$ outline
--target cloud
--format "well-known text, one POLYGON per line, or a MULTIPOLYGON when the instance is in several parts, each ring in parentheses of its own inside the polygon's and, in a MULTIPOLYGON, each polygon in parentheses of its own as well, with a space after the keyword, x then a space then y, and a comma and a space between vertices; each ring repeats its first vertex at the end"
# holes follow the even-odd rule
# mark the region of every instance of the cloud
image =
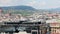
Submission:
POLYGON ((39 5, 43 7, 44 6, 48 3, 44 2, 46 1, 42 1, 42 3, 41 1, 39 5))
POLYGON ((1 2, 2 4, 11 2, 11 0, 0 0, 0 4, 1 2))
POLYGON ((7 5, 11 3, 11 0, 0 0, 0 6, 7 5))
POLYGON ((37 6, 37 10, 39 7, 39 9, 44 8, 46 7, 47 3, 48 2, 42 1, 37 3, 35 9, 37 6))
POLYGON ((46 5, 46 2, 45 1, 39 2, 37 1, 33 1, 28 3, 25 5, 32 6, 40 6, 41 7, 46 5))
POLYGON ((32 6, 36 4, 36 1, 33 1, 28 3, 25 5, 32 6))
POLYGON ((12 6, 19 5, 20 0, 0 0, 0 6, 12 6))
POLYGON ((26 5, 34 7, 39 9, 40 8, 55 8, 60 7, 60 0, 0 0, 0 6, 13 6, 22 5, 26 5))
POLYGON ((60 6, 49 6, 49 8, 56 8, 60 7, 60 6))

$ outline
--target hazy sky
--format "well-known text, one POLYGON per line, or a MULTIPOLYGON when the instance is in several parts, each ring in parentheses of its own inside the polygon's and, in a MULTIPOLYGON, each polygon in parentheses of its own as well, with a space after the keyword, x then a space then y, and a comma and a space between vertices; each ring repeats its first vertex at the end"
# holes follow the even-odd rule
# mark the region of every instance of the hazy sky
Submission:
POLYGON ((31 6, 38 9, 47 9, 52 8, 56 8, 60 7, 60 0, 0 0, 0 6, 13 6, 20 5, 24 5, 31 6))

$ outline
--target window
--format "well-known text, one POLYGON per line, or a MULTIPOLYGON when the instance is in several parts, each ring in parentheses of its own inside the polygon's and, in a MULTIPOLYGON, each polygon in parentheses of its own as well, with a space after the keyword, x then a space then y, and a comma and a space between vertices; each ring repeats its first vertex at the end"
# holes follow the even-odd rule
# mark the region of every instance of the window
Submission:
POLYGON ((39 28, 35 27, 32 27, 32 30, 37 30, 39 28))
POLYGON ((37 34, 37 32, 32 32, 32 34, 37 34))

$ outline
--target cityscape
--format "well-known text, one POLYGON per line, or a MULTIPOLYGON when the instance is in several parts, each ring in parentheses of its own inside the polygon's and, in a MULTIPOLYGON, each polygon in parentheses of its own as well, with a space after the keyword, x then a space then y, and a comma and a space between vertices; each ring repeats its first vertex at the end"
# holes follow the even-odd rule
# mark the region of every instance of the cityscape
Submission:
POLYGON ((0 0, 0 34, 60 34, 60 0, 0 0))
MULTIPOLYGON (((60 13, 56 12, 56 13, 42 12, 42 13, 37 13, 37 12, 34 12, 32 15, 24 16, 22 14, 11 14, 11 12, 9 12, 5 14, 3 13, 3 9, 0 9, 0 25, 1 27, 0 27, 1 29, 0 30, 1 32, 4 32, 7 34, 10 32, 10 34, 14 34, 13 32, 14 32, 15 30, 14 30, 15 29, 14 27, 15 27, 15 24, 18 31, 21 33, 21 32, 28 33, 28 34, 60 34, 60 13), (2 27, 3 25, 4 27, 2 27), (6 31, 8 32, 6 33, 6 31), (21 21, 23 21, 21 22, 21 21), (34 24, 36 24, 34 25, 34 24), (38 29, 38 28, 40 28, 38 29), (5 29, 3 30, 3 29, 5 29), (10 31, 12 31, 10 32, 10 31), (2 27, 2 28, 1 27, 2 27), (6 29, 7 28, 7 29, 6 29), (42 28, 42 29, 41 29, 42 28), (11 29, 11 30, 10 30, 11 29), (5 30, 5 31, 4 30, 5 30), (11 32, 12 32, 12 33, 11 32)), ((16 32, 17 32, 17 31, 16 32)), ((16 34, 16 33, 15 34, 16 34)))

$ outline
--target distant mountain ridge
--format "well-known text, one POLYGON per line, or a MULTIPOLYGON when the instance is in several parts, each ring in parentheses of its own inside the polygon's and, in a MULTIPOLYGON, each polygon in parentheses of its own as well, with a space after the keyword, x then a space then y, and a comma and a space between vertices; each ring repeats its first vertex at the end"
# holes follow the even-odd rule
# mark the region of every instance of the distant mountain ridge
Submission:
POLYGON ((10 6, 8 7, 0 7, 1 8, 5 10, 13 9, 14 10, 36 10, 36 9, 30 6, 10 6))
POLYGON ((36 9, 30 6, 26 6, 22 5, 23 6, 12 6, 4 7, 0 7, 1 8, 4 10, 11 10, 9 9, 16 10, 31 10, 36 11, 37 10, 44 11, 48 10, 46 11, 60 11, 60 8, 56 8, 46 9, 36 9))
POLYGON ((47 10, 51 11, 60 11, 60 7, 58 8, 53 8, 47 10))

